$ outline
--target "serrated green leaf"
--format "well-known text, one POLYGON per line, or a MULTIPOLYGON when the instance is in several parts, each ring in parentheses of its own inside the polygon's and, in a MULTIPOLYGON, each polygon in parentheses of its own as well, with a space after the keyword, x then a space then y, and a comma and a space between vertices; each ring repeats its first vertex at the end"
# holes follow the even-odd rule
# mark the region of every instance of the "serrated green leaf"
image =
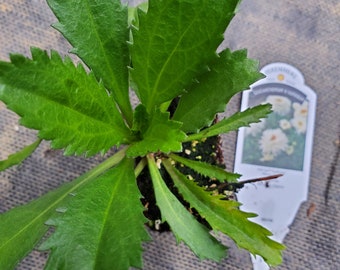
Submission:
POLYGON ((0 161, 0 171, 3 171, 12 166, 20 164, 23 161, 32 154, 39 145, 41 141, 40 138, 33 143, 23 148, 23 149, 16 153, 11 155, 5 160, 0 161))
POLYGON ((127 42, 129 40, 128 17, 128 13, 127 6, 121 4, 120 0, 93 1, 85 0, 81 1, 77 0, 70 0, 66 1, 56 0, 46 0, 59 21, 52 26, 59 30, 74 47, 71 52, 77 54, 89 67, 93 72, 98 80, 103 80, 104 85, 112 94, 129 123, 132 123, 132 111, 129 99, 128 78, 129 52, 127 42))
POLYGON ((178 242, 183 240, 200 259, 210 259, 218 261, 226 255, 226 248, 216 240, 202 224, 198 223, 195 219, 184 207, 170 191, 165 184, 161 176, 153 157, 148 156, 148 164, 155 192, 156 201, 158 206, 160 209, 163 221, 167 221, 178 242))
POLYGON ((239 128, 248 126, 252 123, 258 123, 261 119, 266 118, 271 111, 271 104, 262 104, 251 108, 249 108, 244 111, 235 113, 231 116, 222 120, 208 128, 203 130, 197 134, 193 134, 188 136, 185 141, 199 140, 205 138, 225 133, 239 129, 239 128))
POLYGON ((209 126, 214 119, 216 114, 225 110, 226 105, 233 95, 248 88, 253 83, 264 76, 258 72, 258 61, 247 58, 247 54, 246 50, 242 50, 233 52, 227 49, 219 54, 219 58, 209 65, 210 70, 198 78, 198 82, 192 84, 187 93, 183 94, 180 100, 177 108, 172 119, 183 122, 182 130, 185 132, 196 132, 204 127, 209 126))
POLYGON ((140 195, 134 174, 134 159, 125 159, 116 167, 111 169, 78 191, 65 205, 66 211, 50 219, 47 224, 57 228, 51 237, 44 242, 40 248, 45 250, 50 249, 50 255, 45 269, 51 269, 84 270, 88 269, 109 270, 113 269, 122 270, 127 270, 131 267, 142 268, 142 242, 150 239, 143 223, 147 221, 143 214, 143 208, 140 202, 140 195))
POLYGON ((163 163, 166 169, 171 176, 176 186, 187 202, 199 212, 201 216, 205 218, 213 229, 224 233, 234 240, 239 247, 246 249, 253 254, 262 256, 269 265, 279 265, 282 261, 282 255, 281 253, 284 248, 281 244, 270 239, 269 236, 272 235, 268 230, 255 223, 251 222, 249 218, 257 216, 255 214, 243 212, 238 209, 240 204, 238 202, 230 200, 221 200, 221 196, 214 196, 200 187, 193 181, 189 180, 172 166, 169 160, 164 160, 163 163))
POLYGON ((227 26, 234 15, 239 0, 226 1, 222 0, 196 0, 188 1, 184 0, 164 1, 150 0, 147 13, 139 10, 139 29, 133 29, 133 44, 131 48, 132 67, 131 74, 137 87, 136 92, 142 102, 146 107, 148 112, 152 111, 154 107, 172 99, 183 92, 184 88, 192 83, 193 78, 206 69, 206 65, 217 57, 216 50, 223 39, 223 34, 227 26))
POLYGON ((63 61, 57 53, 52 50, 50 58, 45 51, 32 47, 32 60, 19 55, 11 55, 11 63, 0 62, 0 100, 4 101, 10 109, 17 113, 21 118, 20 123, 27 127, 39 130, 38 136, 43 139, 52 140, 52 148, 66 148, 65 154, 83 154, 92 155, 102 151, 107 151, 111 146, 126 142, 129 138, 130 133, 114 103, 102 85, 98 84, 93 74, 87 74, 81 66, 75 67, 68 57, 63 61))
POLYGON ((26 205, 20 206, 0 215, 0 252, 1 256, 0 265, 0 269, 14 269, 21 259, 25 257, 34 247, 47 231, 48 227, 44 223, 54 212, 58 204, 55 204, 56 201, 60 202, 59 199, 61 195, 59 194, 64 194, 64 185, 61 190, 53 191, 38 199, 26 205))
POLYGON ((131 144, 131 145, 127 151, 127 155, 130 157, 143 156, 148 153, 160 151, 166 153, 172 152, 177 152, 182 150, 182 142, 186 136, 180 129, 182 123, 175 121, 169 119, 169 112, 163 113, 158 110, 155 110, 152 115, 149 116, 149 125, 145 131, 141 133, 142 138, 141 140, 131 144))
POLYGON ((0 265, 0 269, 14 269, 15 265, 26 255, 30 252, 46 232, 48 228, 44 223, 49 217, 55 213, 55 209, 66 199, 69 198, 69 194, 75 191, 83 185, 94 179, 108 169, 121 161, 125 154, 125 148, 93 169, 73 181, 63 185, 57 189, 25 205, 20 206, 0 215, 0 252, 1 256, 0 265))
POLYGON ((184 158, 173 153, 172 152, 169 156, 171 159, 184 165, 203 175, 211 178, 215 178, 221 181, 233 182, 237 182, 237 180, 241 175, 239 174, 228 172, 219 167, 207 163, 184 158))

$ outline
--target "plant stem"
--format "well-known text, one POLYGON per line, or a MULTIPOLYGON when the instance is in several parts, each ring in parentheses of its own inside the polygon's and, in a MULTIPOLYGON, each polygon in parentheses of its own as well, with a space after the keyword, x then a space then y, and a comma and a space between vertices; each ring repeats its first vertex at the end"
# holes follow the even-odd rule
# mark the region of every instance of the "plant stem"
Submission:
POLYGON ((125 157, 125 153, 126 153, 127 148, 126 146, 124 147, 113 155, 104 161, 88 172, 88 174, 92 174, 97 176, 99 175, 108 169, 116 165, 125 157))
POLYGON ((93 179, 97 177, 102 174, 109 169, 114 166, 121 162, 124 157, 126 156, 125 154, 128 147, 123 147, 122 149, 117 152, 112 156, 108 158, 104 161, 76 179, 72 181, 74 183, 74 187, 72 189, 74 190, 88 181, 93 179))
POLYGON ((187 137, 181 142, 185 143, 183 142, 188 142, 196 140, 198 141, 204 139, 208 137, 212 137, 211 136, 207 136, 206 137, 205 132, 200 132, 198 133, 187 135, 187 137))
POLYGON ((147 160, 144 156, 144 159, 143 157, 137 165, 134 171, 135 173, 135 177, 138 177, 139 175, 147 164, 147 160))

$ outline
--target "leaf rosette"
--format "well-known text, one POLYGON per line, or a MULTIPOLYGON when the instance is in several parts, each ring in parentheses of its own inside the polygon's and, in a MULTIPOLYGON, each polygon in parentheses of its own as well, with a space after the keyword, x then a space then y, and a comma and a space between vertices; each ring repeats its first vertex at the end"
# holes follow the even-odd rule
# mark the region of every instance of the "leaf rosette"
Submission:
POLYGON ((132 266, 142 268, 142 242, 150 240, 144 225, 143 208, 140 204, 141 195, 135 180, 144 170, 149 172, 153 191, 163 220, 169 224, 178 241, 186 243, 199 258, 219 261, 226 255, 226 249, 205 226, 197 221, 182 204, 178 196, 183 198, 205 218, 213 230, 227 234, 241 247, 261 256, 272 266, 282 262, 281 252, 284 247, 269 238, 270 232, 248 220, 255 214, 241 212, 236 201, 222 200, 223 194, 215 196, 181 174, 171 163, 177 162, 204 176, 220 182, 236 182, 239 174, 225 171, 218 166, 180 156, 184 143, 220 135, 260 121, 270 113, 270 105, 260 105, 215 122, 216 115, 224 110, 232 96, 246 89, 262 76, 258 71, 258 62, 247 57, 246 50, 231 52, 229 48, 217 53, 217 49, 223 40, 223 33, 233 17, 239 0, 209 0, 152 0, 137 7, 127 7, 118 0, 88 1, 71 1, 47 0, 58 21, 54 25, 73 46, 72 50, 86 66, 73 64, 69 57, 62 58, 56 51, 47 52, 37 48, 31 48, 31 58, 12 53, 9 62, 0 61, 0 100, 20 116, 20 124, 38 131, 38 140, 0 163, 0 170, 22 163, 38 146, 41 140, 50 140, 52 149, 64 149, 64 154, 92 156, 123 145, 122 149, 85 174, 32 202, 0 215, 0 239, 0 269, 12 269, 44 236, 48 228, 45 224, 57 229, 39 248, 51 251, 45 269, 113 269, 127 269, 132 266), (179 191, 176 198, 164 180, 160 168, 164 168, 179 191), (129 87, 137 94, 140 102, 133 110, 129 96, 129 87), (178 105, 172 106, 177 99, 178 105))

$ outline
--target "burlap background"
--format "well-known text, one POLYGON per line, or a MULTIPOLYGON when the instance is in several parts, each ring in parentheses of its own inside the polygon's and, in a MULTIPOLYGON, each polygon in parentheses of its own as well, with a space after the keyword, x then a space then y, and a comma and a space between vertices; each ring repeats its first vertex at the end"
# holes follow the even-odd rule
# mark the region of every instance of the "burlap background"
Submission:
MULTIPOLYGON (((315 90, 318 95, 318 101, 309 198, 302 206, 285 241, 287 249, 284 253, 284 263, 276 269, 340 269, 339 225, 340 221, 340 167, 338 159, 339 153, 340 109, 340 98, 338 81, 340 60, 340 2, 336 0, 321 1, 315 0, 296 1, 290 0, 244 0, 240 7, 240 12, 235 18, 226 34, 226 40, 223 45, 233 49, 248 48, 249 56, 260 60, 261 66, 273 62, 282 61, 296 66, 304 74, 307 84, 315 90), (314 210, 307 216, 307 209, 314 210), (329 201, 324 201, 327 192, 329 201)), ((73 178, 97 163, 100 157, 87 160, 80 158, 64 157, 60 151, 50 151, 48 143, 43 143, 35 154, 21 165, 0 174, 0 213, 16 205, 24 203, 73 178)), ((36 46, 46 49, 55 49, 65 55, 70 48, 68 44, 50 25, 56 20, 48 8, 44 0, 0 0, 0 58, 7 60, 9 52, 18 52, 29 56, 29 46, 36 46)), ((223 239, 230 247, 229 258, 218 264, 208 261, 200 261, 181 243, 178 247, 171 233, 152 233, 154 241, 145 245, 144 269, 252 269, 251 263, 247 252, 238 250, 228 239, 223 239)), ((17 117, 0 104, 0 159, 33 141, 35 132, 17 126, 17 117)), ((46 255, 33 251, 20 265, 17 269, 42 269, 46 255)), ((224 152, 227 168, 232 169, 235 144, 235 133, 224 136, 224 152)), ((232 101, 227 114, 236 111, 239 107, 240 96, 236 96, 232 101)))

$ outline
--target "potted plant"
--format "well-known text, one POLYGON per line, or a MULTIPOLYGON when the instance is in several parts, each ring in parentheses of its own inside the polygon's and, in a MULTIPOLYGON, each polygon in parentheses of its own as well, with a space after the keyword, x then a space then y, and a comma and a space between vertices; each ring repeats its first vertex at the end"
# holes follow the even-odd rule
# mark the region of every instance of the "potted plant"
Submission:
POLYGON ((263 257, 269 265, 281 264, 283 246, 269 238, 270 232, 249 220, 254 214, 240 211, 238 202, 226 196, 224 191, 240 187, 237 181, 240 175, 223 170, 220 166, 186 157, 185 143, 193 145, 219 135, 259 121, 271 111, 268 104, 259 105, 216 122, 216 114, 224 110, 231 97, 262 77, 258 70, 258 62, 247 57, 245 50, 231 52, 229 48, 217 53, 217 49, 223 39, 223 33, 234 15, 239 0, 176 0, 170 1, 152 0, 137 7, 128 7, 118 0, 76 1, 46 0, 59 21, 55 26, 73 46, 72 51, 85 63, 75 66, 68 57, 63 58, 55 51, 47 52, 37 48, 31 48, 32 58, 27 58, 18 54, 11 54, 9 62, 0 62, 0 100, 21 117, 20 124, 39 131, 35 142, 0 162, 1 171, 21 162, 37 148, 42 140, 50 140, 52 149, 64 149, 64 155, 84 155, 89 157, 117 146, 117 151, 103 162, 76 179, 27 204, 13 209, 0 215, 0 269, 12 269, 33 248, 50 251, 46 269, 113 269, 142 268, 142 242, 151 240, 144 225, 148 220, 143 214, 142 196, 136 182, 143 183, 142 172, 148 175, 162 221, 166 221, 177 239, 187 244, 199 258, 218 261, 226 255, 226 248, 215 237, 219 231, 230 236, 238 246, 263 257), (181 166, 214 180, 215 185, 204 187, 183 173, 181 166), (131 104, 129 94, 130 87, 137 95, 140 102, 134 109, 131 104), (40 244, 50 226, 56 230, 40 244), (164 181, 165 176, 171 179, 171 184, 177 191, 176 197, 169 184, 164 181), (205 222, 197 222, 196 215, 204 218, 205 222), (179 102, 173 106, 174 99, 179 102))

